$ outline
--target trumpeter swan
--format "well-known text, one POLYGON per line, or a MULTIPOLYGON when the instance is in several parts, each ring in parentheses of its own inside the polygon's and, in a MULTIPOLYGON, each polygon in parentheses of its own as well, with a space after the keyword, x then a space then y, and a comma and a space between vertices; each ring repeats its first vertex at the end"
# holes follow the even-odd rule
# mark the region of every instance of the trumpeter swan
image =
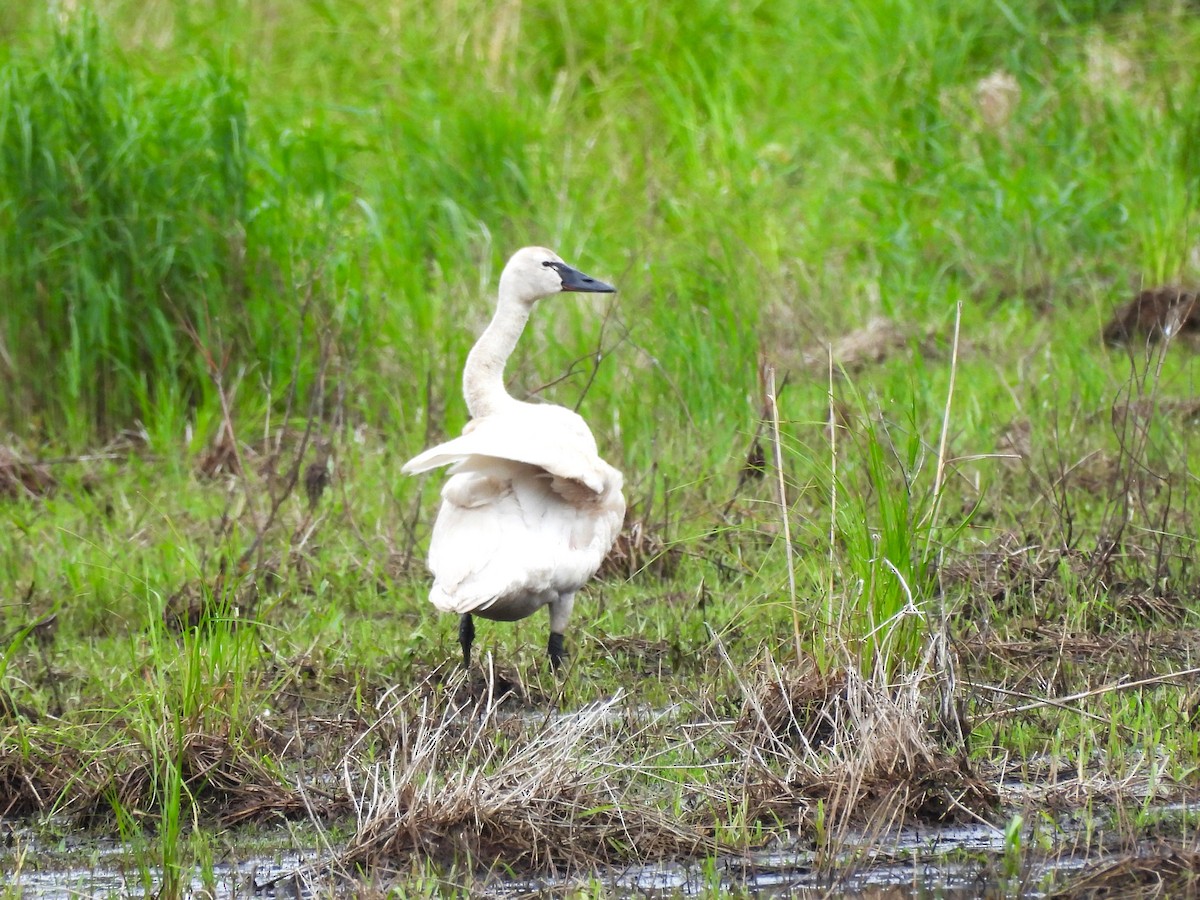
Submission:
POLYGON ((404 464, 403 472, 412 474, 452 465, 431 539, 428 565, 435 578, 429 598, 438 609, 461 614, 459 636, 465 666, 469 667, 474 631, 472 615, 505 622, 523 618, 548 605, 550 614, 549 657, 556 670, 564 658, 564 634, 576 593, 599 568, 622 526, 625 509, 621 473, 600 458, 593 435, 580 415, 560 406, 519 401, 508 394, 503 381, 504 368, 538 299, 565 291, 613 292, 615 288, 581 273, 544 248, 528 246, 514 253, 501 274, 496 314, 470 352, 463 373, 463 390, 471 418, 461 436, 427 450, 404 464))

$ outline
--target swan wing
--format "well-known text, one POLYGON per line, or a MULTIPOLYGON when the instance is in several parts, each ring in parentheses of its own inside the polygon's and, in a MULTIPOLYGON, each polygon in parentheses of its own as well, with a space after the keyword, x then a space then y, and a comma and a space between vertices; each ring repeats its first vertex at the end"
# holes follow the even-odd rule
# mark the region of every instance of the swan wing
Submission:
POLYGON ((616 472, 600 459, 593 436, 582 418, 573 412, 562 407, 546 405, 528 405, 523 408, 472 420, 461 436, 431 448, 408 461, 401 470, 408 474, 424 472, 443 466, 459 464, 459 471, 473 467, 469 461, 473 457, 509 461, 537 467, 557 478, 580 484, 594 494, 602 494, 610 484, 611 474, 616 472))

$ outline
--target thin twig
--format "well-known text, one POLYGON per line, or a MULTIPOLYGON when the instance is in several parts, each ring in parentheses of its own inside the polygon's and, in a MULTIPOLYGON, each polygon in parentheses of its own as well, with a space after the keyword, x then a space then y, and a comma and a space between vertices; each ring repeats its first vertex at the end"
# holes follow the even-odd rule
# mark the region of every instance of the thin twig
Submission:
POLYGON ((991 713, 981 718, 980 723, 1049 706, 1058 706, 1105 694, 1122 692, 1141 687, 1163 683, 1200 674, 1200 667, 1194 667, 1184 670, 1146 678, 1131 682, 1117 682, 1098 688, 1062 697, 1045 699, 991 713))
MULTIPOLYGON (((1037 698, 1034 694, 984 683, 971 681, 966 683, 968 687, 974 690, 985 690, 1005 696, 1040 702, 1071 712, 1075 712, 1085 717, 1101 723, 1108 724, 1110 720, 1102 716, 1077 709, 1066 702, 1051 699, 1037 698)), ((1000 712, 1008 713, 1008 709, 1000 712)))
POLYGON ((620 346, 628 335, 627 334, 617 341, 613 348, 606 352, 603 347, 606 328, 616 308, 616 299, 614 295, 607 307, 601 323, 596 349, 592 355, 592 368, 588 378, 573 408, 577 412, 585 399, 598 373, 601 363, 608 353, 620 346))
POLYGON ((834 390, 834 362, 831 344, 827 343, 828 377, 828 425, 830 445, 830 496, 829 554, 826 620, 827 624, 833 623, 833 614, 837 536, 837 511, 838 495, 837 488, 838 474, 837 433, 838 425, 836 413, 834 390))
POLYGON ((940 507, 947 463, 946 454, 950 422, 952 403, 956 381, 957 367, 959 355, 959 342, 962 307, 962 301, 957 301, 950 369, 950 377, 943 414, 942 428, 939 442, 937 463, 933 488, 933 503, 929 516, 929 529, 927 533, 931 535, 940 507))
POLYGON ((794 551, 791 540, 789 511, 786 492, 786 482, 784 473, 776 392, 774 366, 767 364, 766 369, 766 401, 771 418, 775 466, 778 479, 779 500, 782 520, 787 566, 790 604, 792 612, 796 657, 798 663, 803 662, 803 653, 800 628, 800 621, 796 595, 796 585, 794 561, 794 551))

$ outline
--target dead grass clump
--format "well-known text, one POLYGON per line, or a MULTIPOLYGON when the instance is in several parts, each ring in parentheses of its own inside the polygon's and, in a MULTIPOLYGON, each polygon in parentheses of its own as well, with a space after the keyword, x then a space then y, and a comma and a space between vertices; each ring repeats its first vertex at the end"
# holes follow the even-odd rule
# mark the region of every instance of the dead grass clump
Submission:
POLYGON ((57 802, 65 778, 79 766, 78 756, 65 747, 44 747, 29 735, 36 733, 23 729, 7 728, 0 731, 0 818, 13 819, 49 810, 57 802), (23 731, 26 738, 20 738, 23 731))
MULTIPOLYGON (((280 785, 261 763, 222 735, 192 733, 184 736, 182 748, 177 752, 167 747, 157 749, 177 762, 185 793, 203 814, 214 816, 225 825, 250 819, 278 816, 292 817, 305 814, 306 809, 302 798, 291 789, 280 785)), ((94 759, 90 797, 83 808, 96 812, 107 808, 114 800, 124 809, 153 813, 155 806, 157 774, 162 763, 153 749, 134 746, 112 754, 121 761, 115 764, 94 759)))
MULTIPOLYGON (((196 462, 196 471, 202 478, 213 479, 225 476, 240 476, 244 473, 243 466, 251 472, 268 479, 280 479, 279 467, 285 455, 301 456, 313 441, 304 431, 288 427, 278 427, 267 436, 251 442, 240 442, 229 422, 223 421, 209 444, 201 453, 196 462)), ((315 460, 304 470, 305 486, 312 506, 327 485, 331 476, 330 449, 327 442, 321 441, 315 460)))
POLYGON ((867 679, 851 667, 836 676, 817 677, 809 671, 790 677, 776 669, 746 697, 747 706, 730 743, 745 756, 748 771, 755 773, 747 782, 747 796, 755 817, 810 818, 820 802, 830 833, 844 833, 848 828, 873 829, 882 833, 909 823, 977 821, 993 812, 998 804, 998 792, 971 771, 965 754, 952 755, 937 741, 922 695, 922 676, 912 675, 888 685, 882 675, 867 679))
POLYGON ((671 673, 680 663, 678 648, 663 640, 649 640, 637 635, 597 636, 594 639, 601 649, 599 655, 608 663, 623 671, 634 673, 642 677, 661 677, 671 673))
POLYGON ((946 563, 941 570, 942 582, 947 585, 966 585, 970 597, 985 599, 996 604, 1005 604, 1014 598, 1024 598, 1036 595, 1055 580, 1061 554, 1045 549, 1040 542, 1031 540, 1014 531, 1007 531, 976 551, 946 563))
MULTIPOLYGON (((808 370, 825 373, 828 368, 831 354, 835 371, 853 373, 871 365, 881 363, 907 351, 910 345, 918 349, 922 357, 929 359, 949 356, 949 348, 944 337, 931 328, 920 331, 902 325, 886 317, 874 317, 864 326, 833 340, 810 346, 800 353, 800 366, 808 370)), ((777 356, 785 361, 790 357, 785 349, 777 356)), ((965 344, 959 356, 969 351, 971 346, 965 344)))
POLYGON ((803 355, 804 366, 811 369, 825 369, 828 365, 829 355, 832 354, 834 365, 848 371, 855 371, 869 364, 881 362, 907 346, 909 335, 898 323, 883 317, 874 317, 864 326, 833 341, 828 346, 824 344, 808 349, 803 355))
POLYGON ((1141 291, 1135 298, 1118 309, 1103 331, 1103 339, 1110 344, 1123 344, 1137 340, 1158 341, 1164 337, 1200 333, 1200 307, 1197 303, 1197 293, 1173 284, 1141 291))
POLYGON ((1194 398, 1178 400, 1157 397, 1146 399, 1141 399, 1132 403, 1115 403, 1111 410, 1111 422, 1115 433, 1119 435, 1134 433, 1134 429, 1144 430, 1151 424, 1154 416, 1166 419, 1174 419, 1183 424, 1194 425, 1200 420, 1200 399, 1194 398))
POLYGON ((221 427, 212 441, 200 455, 196 463, 196 471, 202 478, 213 479, 223 476, 238 476, 242 474, 242 464, 235 436, 226 422, 222 422, 221 427))
POLYGON ((744 698, 742 709, 734 727, 737 732, 748 735, 751 741, 760 742, 766 733, 782 739, 800 741, 813 748, 820 747, 835 736, 834 720, 829 717, 828 712, 839 693, 845 690, 846 680, 843 672, 822 674, 811 664, 798 672, 773 668, 768 670, 750 695, 744 698))
POLYGON ((240 620, 252 618, 263 595, 275 591, 281 581, 277 572, 273 567, 264 566, 261 571, 242 571, 237 578, 228 577, 228 568, 223 561, 218 573, 210 582, 203 579, 188 580, 169 596, 163 608, 163 622, 172 631, 181 631, 220 621, 240 620))
POLYGON ((1119 622, 1128 621, 1139 625, 1164 623, 1171 624, 1180 624, 1184 622, 1195 598, 1194 591, 1190 594, 1178 592, 1168 584, 1153 584, 1140 578, 1112 585, 1108 597, 1112 610, 1112 618, 1119 622))
MULTIPOLYGON (((979 634, 986 645, 995 640, 988 635, 992 626, 1002 621, 1009 635, 1016 631, 1029 640, 1045 632, 1069 608, 1083 602, 1081 625, 1089 631, 1103 632, 1115 625, 1182 624, 1200 589, 1194 584, 1150 576, 1154 562, 1150 548, 1103 543, 1091 550, 1051 547, 1009 530, 978 549, 947 562, 940 571, 943 588, 961 588, 970 607, 979 613, 960 637, 974 645, 979 634)), ((1087 634, 1067 637, 1068 644, 1077 637, 1089 640, 1095 635, 1087 634)), ((1064 640, 1056 630, 1052 640, 1064 640)))
POLYGON ((1027 419, 1020 419, 1009 422, 999 436, 996 446, 996 453, 1009 465, 1018 464, 1022 461, 1030 459, 1033 453, 1032 442, 1032 423, 1027 419))
POLYGON ((681 548, 667 543, 661 532, 649 527, 642 519, 626 522, 600 569, 600 576, 627 579, 643 574, 649 574, 662 579, 670 579, 676 573, 682 554, 681 548))
POLYGON ((534 684, 526 681, 520 669, 514 666, 497 662, 488 654, 484 669, 474 667, 468 672, 462 672, 457 663, 440 667, 431 674, 427 685, 448 685, 452 704, 458 707, 464 707, 490 703, 512 711, 537 709, 540 704, 550 703, 550 698, 534 684))
POLYGON ((979 117, 987 128, 992 131, 1000 131, 1008 124, 1020 101, 1021 91, 1019 83, 1013 75, 1003 70, 996 70, 976 83, 974 90, 974 100, 979 117))
POLYGON ((47 466, 24 461, 18 452, 10 447, 0 445, 0 498, 15 499, 19 497, 37 497, 47 495, 57 488, 58 482, 50 472, 47 466))
POLYGON ((61 735, 25 726, 18 740, 15 728, 0 732, 0 817, 28 816, 53 810, 83 823, 107 818, 114 808, 152 817, 161 810, 164 766, 177 766, 182 783, 184 805, 195 804, 195 811, 226 826, 248 820, 262 821, 278 817, 299 818, 316 811, 329 814, 345 808, 344 797, 309 790, 307 801, 297 790, 284 784, 252 753, 225 734, 188 733, 177 750, 165 734, 160 745, 135 741, 109 743, 97 729, 86 735, 74 735, 88 742, 86 747, 64 744, 61 735))
POLYGON ((210 809, 225 826, 242 821, 278 817, 290 818, 307 815, 312 801, 307 804, 297 791, 280 784, 260 761, 237 747, 225 737, 217 735, 191 734, 186 737, 180 765, 185 785, 199 801, 210 809))
POLYGON ((415 714, 404 714, 394 724, 396 736, 386 762, 370 764, 360 777, 346 764, 347 791, 357 798, 357 830, 340 860, 346 866, 369 866, 413 852, 513 872, 579 871, 600 864, 692 855, 707 845, 703 834, 641 796, 633 797, 615 728, 619 727, 618 698, 586 707, 578 712, 523 721, 520 736, 511 735, 493 702, 465 708, 425 698, 415 714))
MULTIPOLYGON (((84 759, 75 783, 63 783, 73 791, 66 799, 64 810, 88 817, 101 816, 115 803, 125 810, 154 814, 162 787, 158 783, 162 766, 169 760, 179 768, 185 804, 194 803, 197 811, 226 825, 278 817, 293 818, 308 816, 312 798, 307 805, 298 791, 282 784, 259 760, 225 734, 191 733, 184 735, 181 748, 175 749, 164 735, 164 745, 153 748, 134 743, 84 759)), ((331 805, 337 803, 333 797, 324 798, 331 805)))
POLYGON ((1060 900, 1101 900, 1105 898, 1121 898, 1127 900, 1138 898, 1179 898, 1200 896, 1200 848, 1163 842, 1147 847, 1140 847, 1135 851, 1109 862, 1089 867, 1087 871, 1069 881, 1049 896, 1060 900))

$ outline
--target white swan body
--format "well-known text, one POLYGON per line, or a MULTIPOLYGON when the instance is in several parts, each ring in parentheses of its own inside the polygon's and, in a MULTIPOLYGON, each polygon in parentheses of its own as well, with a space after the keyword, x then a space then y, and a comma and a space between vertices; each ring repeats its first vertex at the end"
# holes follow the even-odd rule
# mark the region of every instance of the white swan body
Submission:
POLYGON ((550 658, 555 667, 562 662, 564 633, 576 592, 599 568, 619 532, 625 512, 621 473, 600 458, 592 432, 578 414, 559 406, 521 402, 509 396, 503 385, 503 367, 527 321, 531 306, 542 297, 565 290, 610 291, 614 289, 573 269, 547 249, 532 247, 518 251, 503 270, 496 315, 471 352, 464 371, 464 394, 473 417, 461 436, 426 450, 406 463, 402 471, 411 475, 449 465, 453 474, 445 484, 428 554, 434 580, 429 599, 437 608, 462 615, 459 638, 467 666, 474 634, 472 615, 506 621, 521 619, 548 605, 551 613, 550 658))

